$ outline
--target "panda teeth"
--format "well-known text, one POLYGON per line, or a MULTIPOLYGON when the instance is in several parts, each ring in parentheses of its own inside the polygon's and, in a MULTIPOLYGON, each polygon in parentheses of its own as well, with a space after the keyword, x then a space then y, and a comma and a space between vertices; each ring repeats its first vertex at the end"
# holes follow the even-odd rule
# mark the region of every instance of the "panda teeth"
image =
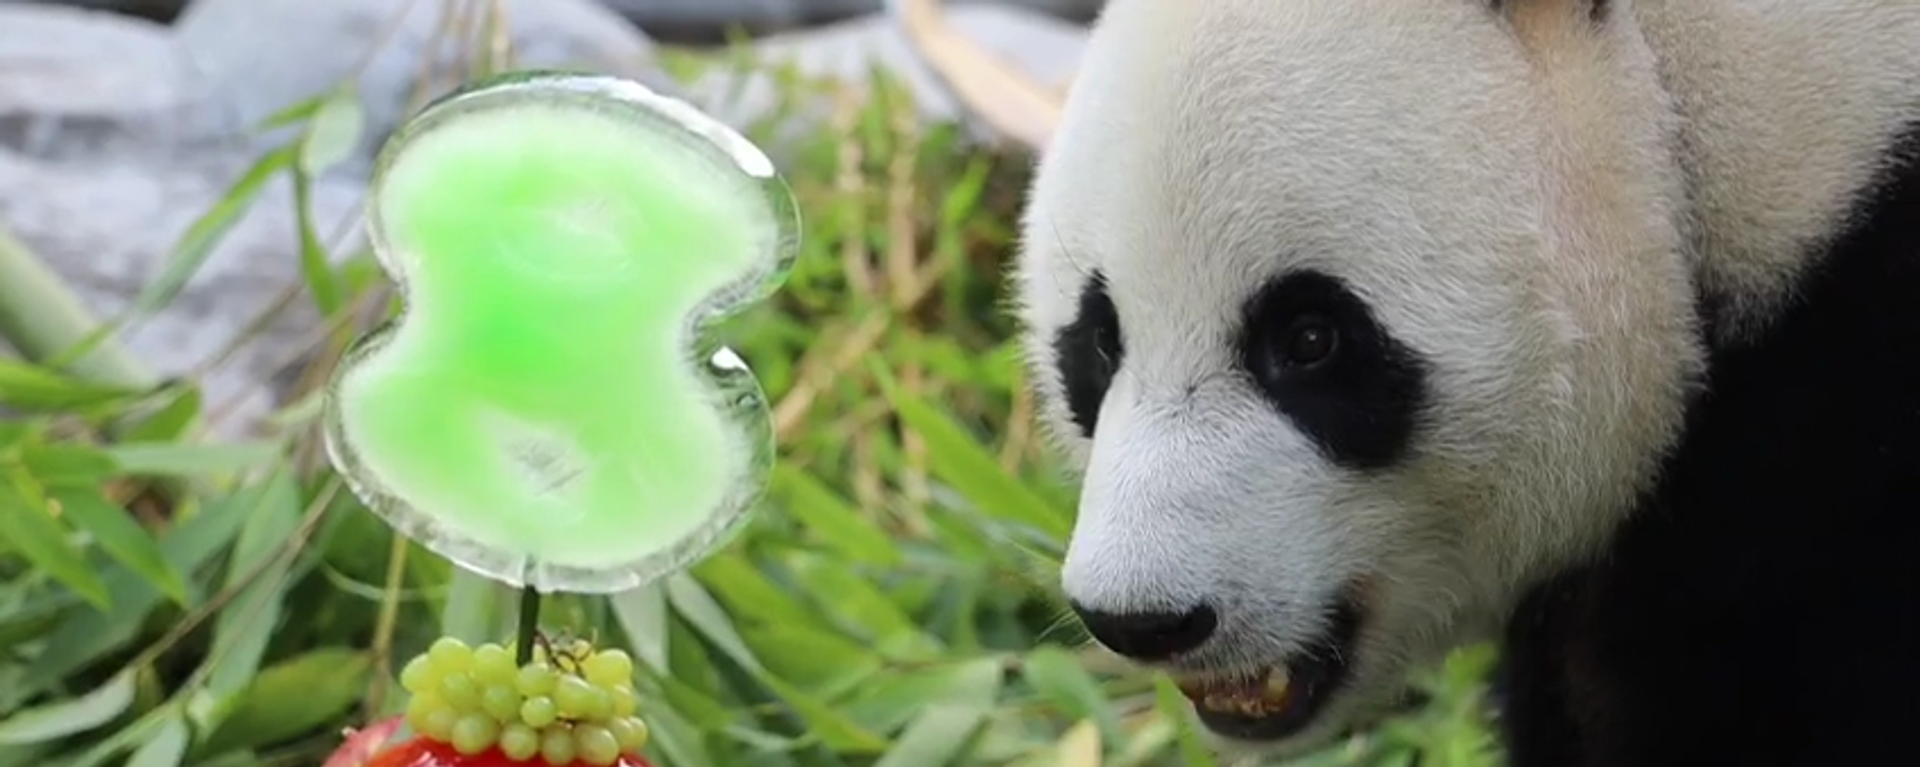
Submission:
POLYGON ((1212 712, 1248 717, 1270 716, 1285 710, 1292 700, 1290 678, 1285 668, 1271 668, 1251 677, 1225 678, 1200 678, 1184 680, 1179 686, 1184 694, 1198 706, 1212 712))

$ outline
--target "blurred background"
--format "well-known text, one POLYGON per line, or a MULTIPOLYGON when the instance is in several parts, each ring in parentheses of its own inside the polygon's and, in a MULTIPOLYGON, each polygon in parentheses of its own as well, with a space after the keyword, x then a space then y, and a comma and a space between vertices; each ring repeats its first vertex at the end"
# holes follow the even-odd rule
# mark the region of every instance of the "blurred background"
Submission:
MULTIPOLYGON (((1036 434, 1002 293, 1026 176, 1071 82, 1096 0, 85 0, 0 3, 0 766, 321 765, 343 732, 402 710, 396 667, 441 635, 495 642, 511 636, 516 595, 395 536, 346 492, 316 445, 317 392, 350 342, 391 315, 396 299, 366 247, 359 217, 374 152, 425 101, 478 76, 532 66, 614 73, 683 97, 758 140, 788 175, 807 225, 804 252, 784 290, 725 329, 773 398, 780 461, 762 511, 747 533, 692 571, 656 586, 606 597, 549 598, 544 622, 632 652, 655 767, 1125 767, 1257 764, 1211 752, 1194 732, 1187 703, 1164 679, 1121 665, 1094 647, 1058 603, 1055 574, 1075 504, 1073 489, 1036 434)), ((1490 652, 1475 647, 1409 681, 1429 694, 1418 710, 1287 765, 1469 767, 1497 764, 1481 699, 1490 652)))

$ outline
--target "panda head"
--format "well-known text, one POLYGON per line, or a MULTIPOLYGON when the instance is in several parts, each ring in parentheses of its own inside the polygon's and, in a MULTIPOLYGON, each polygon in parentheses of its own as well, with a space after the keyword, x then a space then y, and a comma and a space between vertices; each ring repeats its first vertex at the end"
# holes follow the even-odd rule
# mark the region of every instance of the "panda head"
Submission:
POLYGON ((1016 292, 1026 351, 1044 422, 1081 477, 1081 501, 1062 571, 1064 591, 1096 640, 1127 657, 1175 672, 1214 733, 1275 752, 1314 746, 1384 711, 1404 688, 1407 669, 1496 624, 1525 585, 1596 551, 1673 441, 1699 363, 1666 101, 1626 2, 1435 0, 1111 0, 1098 24, 1057 134, 1041 162, 1024 219, 1016 292))

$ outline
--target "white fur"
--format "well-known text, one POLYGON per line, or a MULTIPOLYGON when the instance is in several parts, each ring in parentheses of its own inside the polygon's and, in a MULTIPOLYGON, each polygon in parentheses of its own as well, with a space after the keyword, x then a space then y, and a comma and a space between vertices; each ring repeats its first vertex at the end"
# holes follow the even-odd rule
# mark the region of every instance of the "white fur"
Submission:
POLYGON ((1596 29, 1573 0, 1512 0, 1503 18, 1475 0, 1110 0, 1033 185, 1016 293, 1045 423, 1085 476, 1081 506, 1062 577, 1067 594, 1090 607, 1120 611, 1218 604, 1223 627, 1207 645, 1171 665, 1214 672, 1282 661, 1322 628, 1321 610, 1345 582, 1364 580, 1371 609, 1352 686, 1282 752, 1308 746, 1379 710, 1412 662, 1423 662, 1496 622, 1524 583, 1598 548, 1677 436, 1687 385, 1702 363, 1690 308, 1696 276, 1738 314, 1734 334, 1763 321, 1852 192, 1868 180, 1896 127, 1920 106, 1920 0, 1615 0, 1612 19, 1596 29), (1372 308, 1388 332, 1431 362, 1436 418, 1404 466, 1363 476, 1331 465, 1235 371, 1233 338, 1242 302, 1264 282, 1298 267, 1342 277, 1372 308), (1094 439, 1083 440, 1069 418, 1051 347, 1092 269, 1105 273, 1125 338, 1124 364, 1103 403, 1094 439))

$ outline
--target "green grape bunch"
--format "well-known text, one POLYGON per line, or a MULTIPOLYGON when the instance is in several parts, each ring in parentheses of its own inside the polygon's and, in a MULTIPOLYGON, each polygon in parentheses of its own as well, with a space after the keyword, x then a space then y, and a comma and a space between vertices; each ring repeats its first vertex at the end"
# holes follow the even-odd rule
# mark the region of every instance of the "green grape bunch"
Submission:
POLYGON ((530 662, 517 665, 514 645, 488 643, 472 647, 455 638, 442 638, 403 667, 399 680, 411 696, 406 712, 407 722, 420 736, 447 744, 465 756, 496 749, 514 762, 530 762, 537 757, 553 767, 583 764, 601 767, 612 765, 624 754, 637 754, 648 740, 648 726, 636 714, 639 700, 632 684, 634 665, 629 655, 617 649, 597 650, 584 640, 556 643, 537 637, 530 662))

